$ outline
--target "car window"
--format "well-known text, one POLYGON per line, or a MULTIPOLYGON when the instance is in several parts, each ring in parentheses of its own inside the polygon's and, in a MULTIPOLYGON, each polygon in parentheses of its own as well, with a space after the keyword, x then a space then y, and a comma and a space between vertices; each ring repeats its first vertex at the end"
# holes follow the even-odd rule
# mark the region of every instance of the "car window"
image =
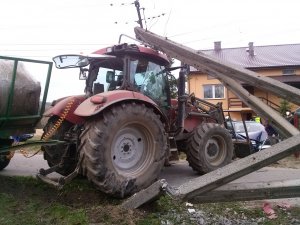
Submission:
MULTIPOLYGON (((246 123, 247 132, 255 132, 264 130, 264 126, 262 124, 254 122, 247 122, 246 120, 245 125, 246 123)), ((235 132, 240 133, 245 133, 245 129, 243 123, 244 122, 234 122, 234 126, 235 132)))

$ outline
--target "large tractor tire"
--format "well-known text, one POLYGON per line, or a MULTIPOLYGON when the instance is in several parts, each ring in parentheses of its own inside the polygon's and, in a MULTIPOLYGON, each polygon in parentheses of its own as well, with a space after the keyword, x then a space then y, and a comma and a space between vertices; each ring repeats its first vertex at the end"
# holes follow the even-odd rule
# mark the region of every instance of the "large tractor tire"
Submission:
POLYGON ((192 168, 200 174, 204 174, 212 171, 216 169, 224 166, 230 163, 232 159, 234 150, 232 139, 230 133, 226 129, 221 126, 217 124, 211 123, 205 123, 198 126, 193 132, 189 139, 188 143, 187 160, 192 168))
POLYGON ((84 151, 84 159, 82 165, 82 173, 103 192, 115 197, 122 198, 149 186, 157 179, 164 164, 167 147, 167 140, 163 125, 158 116, 152 110, 144 105, 132 103, 121 104, 123 105, 114 106, 101 114, 95 117, 86 122, 85 129, 81 136, 81 151, 84 151))
MULTIPOLYGON (((44 158, 47 162, 50 168, 60 163, 63 158, 64 162, 56 171, 56 172, 64 176, 65 176, 73 172, 76 166, 77 162, 75 158, 76 148, 75 144, 58 144, 56 145, 43 145, 41 148, 44 153, 44 158)), ((51 139, 55 140, 59 140, 64 141, 65 133, 69 131, 75 125, 67 121, 65 119, 55 132, 51 135, 51 139)), ((44 132, 42 138, 50 132, 50 131, 55 125, 60 118, 56 116, 50 117, 44 129, 44 132)))

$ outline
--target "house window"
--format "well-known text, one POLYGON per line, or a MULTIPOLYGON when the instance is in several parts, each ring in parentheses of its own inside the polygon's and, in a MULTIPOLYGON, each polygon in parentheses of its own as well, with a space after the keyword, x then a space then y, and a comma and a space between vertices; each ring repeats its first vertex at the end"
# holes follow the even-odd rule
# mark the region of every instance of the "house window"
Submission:
POLYGON ((207 99, 219 99, 224 98, 224 86, 221 84, 216 84, 212 85, 205 85, 203 86, 204 90, 204 98, 207 99))
POLYGON ((287 68, 285 69, 283 69, 282 72, 283 75, 295 75, 296 73, 295 69, 287 68))

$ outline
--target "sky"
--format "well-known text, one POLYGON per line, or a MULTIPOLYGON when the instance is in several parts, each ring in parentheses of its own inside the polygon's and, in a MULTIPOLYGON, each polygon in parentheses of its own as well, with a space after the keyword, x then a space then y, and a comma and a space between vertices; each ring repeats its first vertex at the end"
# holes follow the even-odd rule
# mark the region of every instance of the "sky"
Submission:
MULTIPOLYGON (((137 14, 132 0, 35 0, 11 0, 1 2, 0 27, 0 55, 9 56, 14 56, 32 59, 51 61, 53 57, 60 54, 76 53, 90 53, 94 51, 117 43, 120 34, 134 35, 133 29, 137 24, 137 14)), ((197 50, 213 48, 213 42, 222 41, 222 48, 241 47, 247 46, 249 42, 254 42, 254 46, 300 43, 300 1, 296 0, 187 0, 183 1, 175 0, 139 0, 142 9, 142 17, 146 18, 148 30, 197 50)), ((60 70, 53 67, 52 76, 48 97, 48 101, 65 96, 84 93, 84 82, 78 79, 79 70, 60 70)), ((32 69, 37 74, 40 69, 32 69)))

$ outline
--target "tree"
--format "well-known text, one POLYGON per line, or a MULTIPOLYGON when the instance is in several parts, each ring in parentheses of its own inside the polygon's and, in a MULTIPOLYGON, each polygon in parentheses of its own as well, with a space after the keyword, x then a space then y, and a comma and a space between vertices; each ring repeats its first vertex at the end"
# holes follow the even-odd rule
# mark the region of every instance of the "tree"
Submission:
POLYGON ((170 94, 170 96, 173 100, 174 99, 178 97, 178 89, 177 82, 178 78, 177 80, 171 73, 168 77, 169 77, 170 94))
POLYGON ((280 102, 280 104, 279 111, 282 116, 286 117, 286 112, 291 110, 291 105, 286 99, 282 99, 280 102))

